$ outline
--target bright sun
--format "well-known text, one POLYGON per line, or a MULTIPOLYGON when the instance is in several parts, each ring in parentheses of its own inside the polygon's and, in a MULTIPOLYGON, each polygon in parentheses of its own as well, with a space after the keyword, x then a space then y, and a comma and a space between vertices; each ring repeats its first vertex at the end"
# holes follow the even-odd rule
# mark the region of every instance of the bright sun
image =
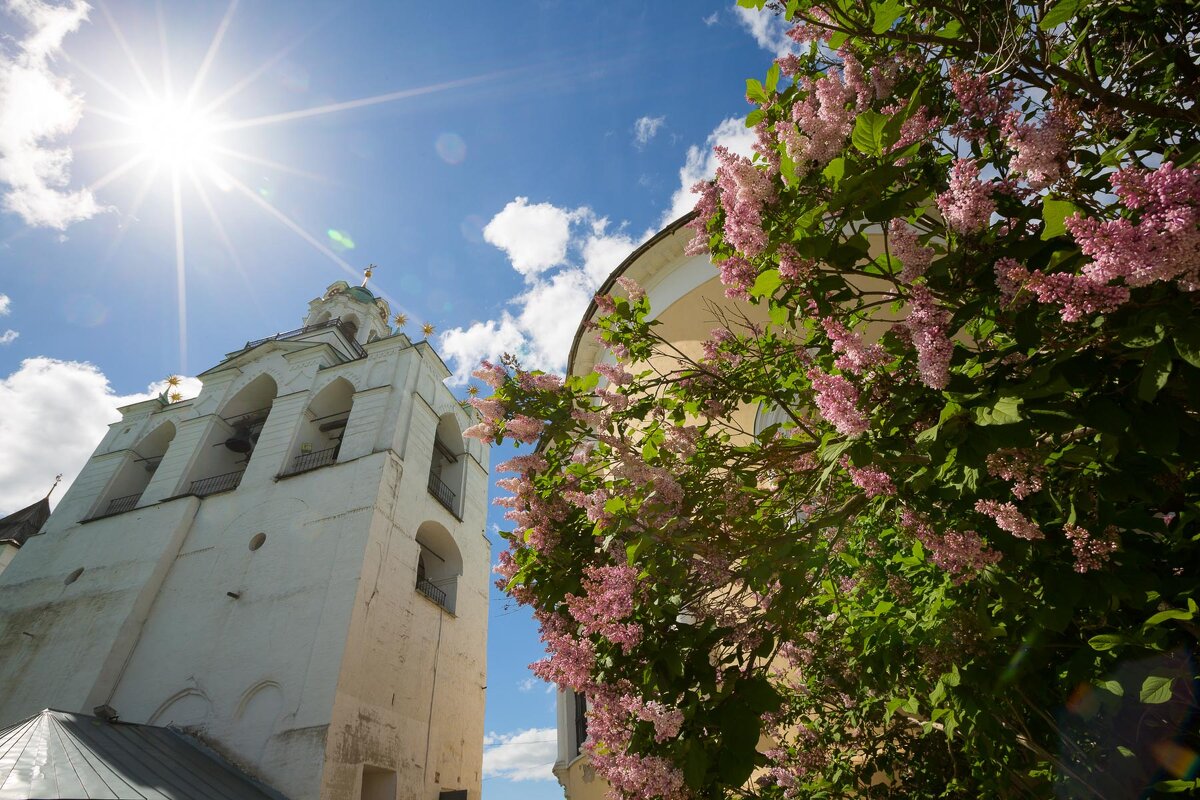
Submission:
POLYGON ((215 120, 202 110, 188 104, 166 101, 161 101, 138 108, 131 116, 130 126, 135 145, 144 156, 152 160, 156 165, 176 169, 190 169, 206 162, 214 155, 215 139, 215 120))

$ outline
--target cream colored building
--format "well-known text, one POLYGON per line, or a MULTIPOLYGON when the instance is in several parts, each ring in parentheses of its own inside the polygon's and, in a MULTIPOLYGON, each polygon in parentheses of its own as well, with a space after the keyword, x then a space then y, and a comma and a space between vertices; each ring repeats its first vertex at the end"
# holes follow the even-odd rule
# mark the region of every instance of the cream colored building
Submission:
POLYGON ((124 721, 186 727, 231 761, 292 800, 478 799, 481 785, 489 551, 485 537, 488 449, 460 433, 474 421, 442 383, 450 373, 431 347, 389 329, 387 304, 367 289, 337 282, 311 304, 302 329, 247 343, 202 375, 203 389, 196 399, 172 403, 156 399, 125 407, 39 534, 29 538, 0 577, 0 730, 47 707, 85 713, 109 705, 124 721))

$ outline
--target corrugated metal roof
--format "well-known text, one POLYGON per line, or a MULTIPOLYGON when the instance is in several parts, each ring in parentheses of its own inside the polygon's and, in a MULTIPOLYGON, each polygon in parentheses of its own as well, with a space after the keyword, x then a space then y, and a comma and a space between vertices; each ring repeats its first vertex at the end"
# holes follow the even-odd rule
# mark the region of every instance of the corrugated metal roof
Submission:
POLYGON ((0 800, 87 800, 103 798, 113 800, 287 800, 283 796, 246 775, 195 740, 170 728, 106 721, 91 716, 48 709, 31 718, 0 731, 0 800))

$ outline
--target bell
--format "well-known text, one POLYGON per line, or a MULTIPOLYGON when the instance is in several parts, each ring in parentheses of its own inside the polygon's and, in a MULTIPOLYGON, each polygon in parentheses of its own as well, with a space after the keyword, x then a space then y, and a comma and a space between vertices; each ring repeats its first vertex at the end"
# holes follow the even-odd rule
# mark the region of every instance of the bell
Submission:
POLYGON ((225 444, 226 448, 234 452, 242 454, 249 453, 253 448, 253 444, 248 433, 239 432, 234 436, 226 439, 225 444))

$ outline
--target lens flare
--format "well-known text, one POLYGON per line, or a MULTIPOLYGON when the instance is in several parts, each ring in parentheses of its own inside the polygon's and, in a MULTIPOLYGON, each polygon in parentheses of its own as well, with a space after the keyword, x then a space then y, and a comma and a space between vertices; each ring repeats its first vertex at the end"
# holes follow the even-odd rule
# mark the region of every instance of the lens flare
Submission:
POLYGON ((139 107, 131 117, 130 127, 135 146, 141 154, 154 161, 157 165, 189 170, 208 161, 213 154, 215 143, 213 134, 214 120, 191 105, 163 101, 139 107))
POLYGON ((355 248, 355 244, 352 238, 344 232, 331 228, 327 230, 327 237, 333 243, 336 248, 343 250, 351 250, 355 248))
POLYGON ((447 132, 439 135, 435 142, 435 148, 440 158, 448 164, 455 165, 463 163, 467 154, 467 146, 461 136, 452 132, 447 132))

